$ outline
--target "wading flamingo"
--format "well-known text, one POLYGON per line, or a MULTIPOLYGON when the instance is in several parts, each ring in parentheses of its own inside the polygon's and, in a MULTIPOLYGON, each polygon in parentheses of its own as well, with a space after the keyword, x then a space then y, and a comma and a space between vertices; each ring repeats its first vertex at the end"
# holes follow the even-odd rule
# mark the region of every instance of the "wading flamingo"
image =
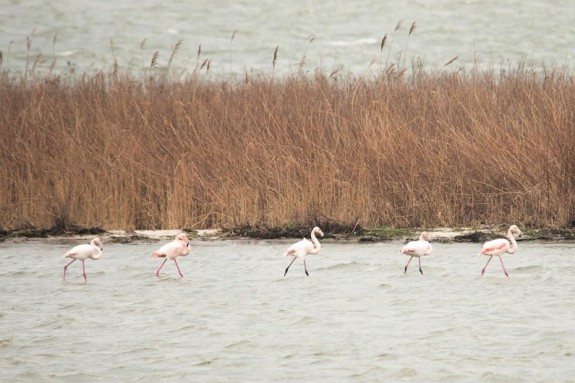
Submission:
POLYGON ((324 234, 319 227, 314 227, 311 232, 311 241, 307 240, 306 238, 292 245, 288 248, 284 254, 284 256, 291 256, 294 258, 289 264, 285 270, 284 276, 286 275, 290 267, 298 258, 302 258, 303 261, 305 274, 309 276, 306 265, 306 256, 312 254, 318 254, 322 246, 316 237, 316 233, 322 237, 324 236, 324 234))
POLYGON ((421 264, 421 257, 426 256, 431 254, 433 249, 429 242, 429 238, 428 233, 424 231, 419 235, 419 240, 415 241, 410 241, 401 249, 400 253, 410 256, 410 258, 406 265, 404 269, 404 274, 407 272, 408 266, 413 258, 413 257, 417 257, 419 261, 419 272, 423 275, 421 264))
POLYGON ((159 277, 160 271, 168 259, 173 259, 175 263, 178 270, 179 275, 183 277, 176 259, 179 256, 185 256, 189 254, 191 249, 190 246, 190 242, 185 233, 179 233, 175 238, 175 240, 169 243, 165 244, 152 255, 152 258, 157 258, 164 257, 165 259, 157 270, 156 272, 156 276, 159 277))
POLYGON ((90 244, 84 244, 78 245, 74 247, 70 250, 64 254, 63 258, 73 258, 70 262, 64 266, 63 281, 65 281, 66 273, 68 266, 72 263, 77 260, 81 260, 82 264, 83 274, 85 282, 87 282, 85 267, 85 260, 89 258, 96 260, 100 258, 102 254, 103 246, 100 238, 97 237, 91 240, 90 244))
POLYGON ((506 270, 501 257, 505 253, 514 254, 517 250, 517 243, 514 237, 514 234, 521 236, 522 233, 516 225, 512 225, 508 230, 506 236, 509 240, 502 238, 486 242, 483 246, 482 250, 478 255, 485 255, 490 257, 481 272, 482 277, 483 276, 487 266, 494 256, 499 257, 504 273, 507 277, 509 276, 506 270))

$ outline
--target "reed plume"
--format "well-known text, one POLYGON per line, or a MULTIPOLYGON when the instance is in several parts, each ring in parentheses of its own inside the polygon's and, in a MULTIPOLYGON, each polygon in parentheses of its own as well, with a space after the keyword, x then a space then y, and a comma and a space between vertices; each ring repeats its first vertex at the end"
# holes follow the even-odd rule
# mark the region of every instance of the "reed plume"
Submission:
POLYGON ((156 68, 158 64, 159 52, 160 51, 154 51, 150 64, 150 68, 156 68))
POLYGON ((449 66, 451 64, 456 61, 459 57, 460 56, 455 56, 446 63, 445 63, 443 67, 449 66))
POLYGON ((181 40, 178 40, 172 49, 172 51, 168 60, 168 69, 170 68, 173 60, 177 52, 180 48, 183 42, 183 40, 179 39, 181 40))

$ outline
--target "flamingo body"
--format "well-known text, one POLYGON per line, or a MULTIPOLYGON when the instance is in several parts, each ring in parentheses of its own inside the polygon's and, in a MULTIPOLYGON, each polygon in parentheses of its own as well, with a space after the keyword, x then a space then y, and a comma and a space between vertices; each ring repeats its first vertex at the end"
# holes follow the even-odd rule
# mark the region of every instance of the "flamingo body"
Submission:
POLYGON ((183 278, 183 274, 182 274, 176 259, 179 256, 185 256, 189 254, 191 250, 190 245, 190 241, 184 233, 179 233, 175 238, 175 240, 160 247, 157 251, 153 253, 152 258, 165 258, 165 259, 157 270, 155 275, 159 277, 160 271, 168 259, 172 259, 175 263, 178 270, 179 275, 183 278))
POLYGON ((404 274, 406 273, 408 268, 409 264, 414 257, 417 257, 419 262, 419 270, 421 274, 423 274, 421 266, 421 257, 429 255, 432 253, 433 249, 429 241, 429 237, 427 232, 422 232, 419 237, 419 240, 415 241, 410 241, 401 249, 400 253, 410 256, 410 258, 404 269, 404 274))
POLYGON ((95 260, 99 259, 102 255, 103 246, 100 238, 95 238, 91 240, 90 244, 84 244, 78 245, 74 247, 64 254, 63 258, 73 258, 69 263, 65 265, 63 275, 63 281, 65 281, 66 273, 68 266, 72 263, 77 260, 82 260, 83 276, 86 283, 87 281, 85 266, 85 260, 90 258, 95 260))
POLYGON ((290 267, 295 261, 296 259, 300 258, 303 260, 305 273, 309 276, 306 265, 306 259, 307 255, 316 254, 320 252, 321 246, 320 242, 316 239, 316 234, 320 235, 322 238, 324 234, 319 227, 314 227, 311 232, 311 241, 305 238, 295 243, 288 248, 284 254, 284 256, 290 256, 294 257, 290 263, 285 270, 284 275, 286 275, 290 267))
POLYGON ((496 256, 500 256, 508 251, 510 247, 510 242, 506 239, 501 238, 495 240, 489 241, 484 244, 481 253, 483 255, 496 256))
POLYGON ((522 233, 516 225, 512 225, 508 230, 506 235, 507 239, 501 238, 489 241, 484 244, 482 249, 478 255, 485 255, 490 257, 483 268, 481 274, 483 276, 488 265, 494 256, 499 257, 504 273, 508 277, 508 273, 506 270, 501 256, 506 253, 511 254, 515 253, 518 249, 516 241, 514 235, 521 235, 522 233))

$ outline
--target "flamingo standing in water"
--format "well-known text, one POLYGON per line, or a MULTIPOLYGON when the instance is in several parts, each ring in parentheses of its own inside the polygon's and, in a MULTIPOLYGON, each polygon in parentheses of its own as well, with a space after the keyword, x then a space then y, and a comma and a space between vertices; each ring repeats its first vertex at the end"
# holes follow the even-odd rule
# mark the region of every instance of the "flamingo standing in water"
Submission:
POLYGON ((514 234, 521 236, 522 233, 516 225, 512 225, 508 230, 506 236, 509 240, 502 238, 489 241, 484 244, 482 249, 478 255, 485 255, 490 257, 481 272, 482 277, 483 276, 487 266, 490 262, 494 256, 499 257, 504 273, 507 277, 509 276, 506 270, 502 260, 501 256, 506 253, 512 254, 516 252, 518 248, 517 243, 515 239, 514 234))
POLYGON ((179 275, 183 277, 176 259, 179 256, 185 256, 189 254, 191 249, 190 246, 190 242, 185 233, 179 233, 175 238, 175 240, 160 247, 152 256, 152 258, 157 258, 164 257, 165 259, 157 270, 156 272, 156 276, 159 277, 160 271, 168 259, 173 259, 175 263, 178 270, 179 275))
POLYGON ((421 264, 421 257, 431 254, 433 249, 429 242, 429 238, 428 233, 424 231, 419 235, 419 240, 415 241, 410 241, 401 249, 400 253, 405 254, 410 256, 410 258, 406 265, 404 269, 404 274, 407 272, 408 266, 413 258, 417 257, 419 261, 419 272, 423 275, 421 264))
POLYGON ((311 232, 311 241, 307 240, 306 238, 292 245, 288 248, 284 254, 285 257, 289 255, 294 257, 285 270, 284 276, 286 275, 290 267, 298 258, 302 258, 304 266, 305 275, 309 276, 306 265, 306 256, 312 254, 318 254, 321 248, 321 244, 316 237, 316 233, 322 237, 324 236, 324 234, 319 227, 314 227, 311 232))
POLYGON ((86 283, 87 281, 85 266, 85 260, 89 258, 96 260, 100 258, 102 254, 103 246, 100 238, 97 237, 91 240, 90 244, 84 244, 78 245, 74 247, 70 250, 64 254, 63 258, 73 258, 69 263, 65 265, 63 275, 63 281, 65 281, 66 273, 68 266, 72 263, 77 260, 82 260, 83 276, 86 283))

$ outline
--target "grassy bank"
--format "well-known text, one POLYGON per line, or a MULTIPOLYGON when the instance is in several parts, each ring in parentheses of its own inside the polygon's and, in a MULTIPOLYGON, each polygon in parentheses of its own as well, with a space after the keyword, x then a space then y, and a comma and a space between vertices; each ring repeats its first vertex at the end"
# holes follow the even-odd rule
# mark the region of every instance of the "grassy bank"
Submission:
POLYGON ((114 72, 71 78, 0 75, 0 228, 11 230, 24 227, 48 228, 73 226, 133 229, 239 227, 278 227, 319 224, 352 227, 455 227, 514 222, 526 226, 566 227, 575 225, 575 80, 569 72, 542 68, 536 72, 520 66, 515 69, 498 72, 414 72, 409 78, 391 70, 374 79, 331 76, 318 72, 314 77, 292 76, 278 80, 266 76, 233 80, 202 81, 198 76, 172 81, 163 76, 138 77, 114 72))

